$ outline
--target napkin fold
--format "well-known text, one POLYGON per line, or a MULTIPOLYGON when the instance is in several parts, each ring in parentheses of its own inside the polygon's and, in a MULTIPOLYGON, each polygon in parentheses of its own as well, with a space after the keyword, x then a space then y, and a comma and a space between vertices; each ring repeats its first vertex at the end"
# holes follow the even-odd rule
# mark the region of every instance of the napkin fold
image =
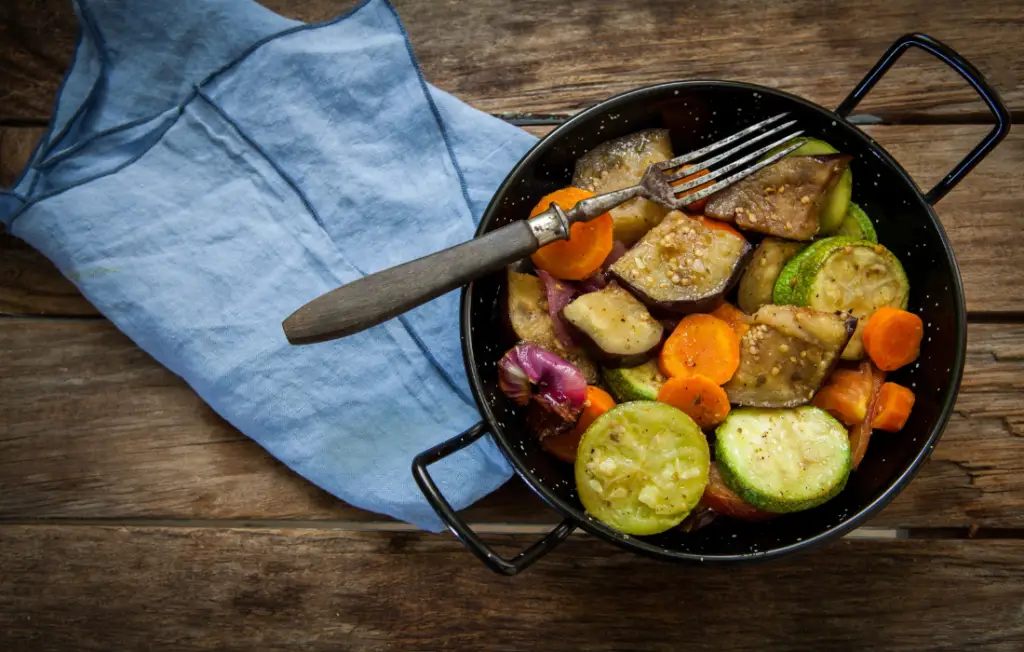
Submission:
MULTIPOLYGON (((14 187, 0 194, 0 221, 52 260, 99 310, 150 355, 184 379, 215 411, 299 474, 346 502, 436 531, 443 527, 411 479, 410 464, 414 455, 466 429, 479 419, 463 367, 459 338, 457 293, 450 293, 400 317, 347 339, 313 345, 290 346, 280 322, 299 306, 328 290, 373 272, 469 239, 496 187, 536 139, 515 127, 476 110, 425 82, 398 16, 386 0, 369 0, 330 22, 312 25, 287 20, 248 0, 78 0, 75 4, 81 27, 75 58, 59 94, 49 130, 14 187)), ((489 437, 432 467, 432 474, 454 507, 463 508, 507 481, 511 469, 489 437)))

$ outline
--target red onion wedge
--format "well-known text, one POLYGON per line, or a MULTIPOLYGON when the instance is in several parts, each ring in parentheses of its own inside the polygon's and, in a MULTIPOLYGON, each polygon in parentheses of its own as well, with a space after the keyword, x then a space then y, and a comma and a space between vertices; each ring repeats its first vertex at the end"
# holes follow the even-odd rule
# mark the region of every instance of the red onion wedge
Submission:
POLYGON ((523 342, 509 350, 498 363, 499 385, 503 392, 519 405, 529 405, 526 422, 541 439, 571 429, 578 420, 586 398, 586 381, 581 371, 573 365, 550 351, 530 343, 523 342))
POLYGON ((576 344, 561 316, 562 309, 578 296, 579 291, 572 283, 558 279, 543 270, 537 270, 538 276, 541 280, 545 289, 549 315, 552 319, 554 332, 560 343, 568 349, 574 348, 576 344))

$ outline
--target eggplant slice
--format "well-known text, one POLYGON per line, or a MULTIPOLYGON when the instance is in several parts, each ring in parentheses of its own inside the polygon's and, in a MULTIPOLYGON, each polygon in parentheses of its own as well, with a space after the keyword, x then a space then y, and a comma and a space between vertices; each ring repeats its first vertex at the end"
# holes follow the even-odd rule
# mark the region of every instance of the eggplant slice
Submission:
MULTIPOLYGON (((573 181, 574 186, 600 194, 636 185, 651 164, 673 158, 673 153, 668 129, 649 129, 605 142, 588 152, 577 161, 573 181)), ((611 210, 614 226, 614 238, 629 246, 641 238, 647 231, 661 222, 668 210, 656 203, 643 198, 635 198, 611 210)))
POLYGON ((727 231, 706 226, 700 219, 690 217, 679 211, 672 211, 659 225, 648 232, 641 240, 610 268, 610 274, 659 316, 688 314, 695 312, 710 312, 720 304, 724 296, 738 281, 752 250, 751 246, 745 239, 727 231))
POLYGON ((753 317, 754 324, 741 340, 739 367, 731 380, 723 386, 731 403, 743 406, 773 408, 787 408, 808 404, 840 359, 840 355, 853 333, 858 319, 846 312, 826 312, 791 306, 766 305, 760 308, 753 317))
POLYGON ((832 189, 848 167, 852 156, 840 154, 814 156, 791 156, 765 168, 711 196, 705 208, 706 216, 736 223, 738 227, 788 239, 804 241, 812 239, 818 232, 820 214, 832 189))
POLYGON ((595 362, 579 347, 566 347, 557 337, 553 321, 548 311, 545 289, 542 282, 538 277, 508 269, 506 289, 507 297, 507 315, 516 339, 536 344, 562 357, 580 369, 590 384, 597 383, 599 376, 599 371, 595 362))
POLYGON ((627 291, 614 282, 599 291, 585 294, 575 299, 562 310, 562 316, 575 338, 582 343, 592 357, 608 367, 632 367, 642 364, 655 355, 662 341, 664 330, 662 324, 652 317, 645 306, 627 291))

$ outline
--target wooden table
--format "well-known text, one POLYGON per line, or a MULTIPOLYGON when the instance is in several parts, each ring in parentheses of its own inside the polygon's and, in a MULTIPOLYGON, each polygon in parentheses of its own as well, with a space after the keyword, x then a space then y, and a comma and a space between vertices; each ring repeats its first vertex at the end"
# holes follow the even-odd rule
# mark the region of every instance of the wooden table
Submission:
MULTIPOLYGON (((430 535, 340 503, 295 476, 215 415, 187 386, 123 337, 41 256, 10 236, 0 236, 0 439, 0 649, 456 649, 961 650, 1024 650, 1024 272, 1024 132, 1016 132, 937 208, 961 263, 970 318, 967 368, 956 412, 932 458, 909 488, 867 527, 824 549, 781 562, 731 569, 672 566, 651 562, 579 534, 517 579, 492 576, 449 535, 430 535)), ((894 0, 828 4, 807 0, 664 2, 658 0, 473 2, 396 1, 428 80, 477 106, 542 134, 573 112, 627 88, 682 78, 730 78, 767 84, 834 107, 897 35, 921 30, 953 45, 989 76, 1017 117, 1024 111, 1024 62, 1020 41, 1024 6, 1018 1, 894 0)), ((893 153, 924 187, 929 187, 990 128, 983 108, 960 79, 927 56, 911 52, 858 109, 858 122, 893 153)), ((48 120, 57 85, 70 59, 75 22, 65 0, 7 0, 0 8, 0 182, 10 184, 48 120)), ((514 481, 467 512, 495 543, 523 546, 555 518, 520 482, 514 481)), ((327 19, 352 3, 332 0, 265 0, 274 10, 308 21, 327 19)))

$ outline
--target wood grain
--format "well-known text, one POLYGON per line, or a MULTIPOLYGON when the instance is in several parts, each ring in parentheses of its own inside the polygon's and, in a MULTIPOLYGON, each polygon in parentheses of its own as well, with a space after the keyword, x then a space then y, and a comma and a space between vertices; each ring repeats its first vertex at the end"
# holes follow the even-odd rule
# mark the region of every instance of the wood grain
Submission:
MULTIPOLYGON (((182 381, 158 365, 103 320, 0 320, 0 519, 286 519, 371 520, 381 518, 342 504, 293 474, 215 415, 182 381)), ((904 527, 1024 527, 1024 325, 975 324, 970 329, 968 365, 957 410, 941 442, 916 480, 871 524, 904 527)), ((468 511, 467 518, 482 522, 552 522, 556 516, 516 480, 468 511)))
MULTIPOLYGON (((1024 312, 1024 284, 1018 282, 1017 270, 1024 269, 1024 218, 1019 210, 1024 203, 1024 186, 1018 180, 1019 163, 1024 160, 1024 132, 1013 132, 1002 145, 936 207, 954 246, 966 288, 968 309, 973 312, 1024 312)), ((48 261, 23 247, 10 248, 16 241, 0 239, 0 314, 95 314, 90 306, 66 294, 75 291, 48 261)), ((976 125, 911 126, 867 126, 866 131, 892 153, 925 190, 944 175, 987 133, 988 127, 976 125)), ((40 129, 7 129, 0 132, 0 177, 16 175, 24 163, 18 153, 27 158, 40 129)), ((552 127, 530 128, 537 136, 547 133, 552 127)))
MULTIPOLYGON (((744 0, 699 0, 682 5, 654 0, 626 1, 521 0, 512 8, 497 2, 478 2, 395 0, 427 79, 485 111, 500 113, 569 113, 636 86, 683 79, 733 79, 776 87, 830 107, 836 106, 898 36, 911 31, 923 31, 952 45, 986 74, 1014 111, 1024 108, 1024 59, 1009 54, 1019 51, 1019 5, 1012 0, 969 3, 956 0, 901 0, 884 3, 848 3, 840 7, 811 0, 767 0, 754 6, 744 0)), ((73 46, 76 23, 66 0, 20 0, 0 6, 0 121, 46 121, 73 46)), ((983 119, 983 107, 960 78, 926 55, 913 51, 871 94, 860 110, 894 120, 914 119, 924 114, 959 115, 983 119)), ((312 21, 328 20, 354 4, 352 0, 263 0, 264 5, 289 17, 312 21)))
MULTIPOLYGON (((397 535, 310 530, 57 526, 0 526, 0 647, 6 650, 124 649, 499 650, 554 648, 580 650, 679 650, 709 650, 754 651, 771 650, 1018 651, 1023 640, 1024 541, 845 541, 787 560, 734 568, 675 566, 644 559, 587 537, 573 537, 521 576, 512 579, 493 576, 451 537, 413 533, 397 535), (809 601, 807 592, 817 586, 830 588, 828 598, 809 601)), ((523 546, 529 539, 489 536, 491 543, 523 546)))

